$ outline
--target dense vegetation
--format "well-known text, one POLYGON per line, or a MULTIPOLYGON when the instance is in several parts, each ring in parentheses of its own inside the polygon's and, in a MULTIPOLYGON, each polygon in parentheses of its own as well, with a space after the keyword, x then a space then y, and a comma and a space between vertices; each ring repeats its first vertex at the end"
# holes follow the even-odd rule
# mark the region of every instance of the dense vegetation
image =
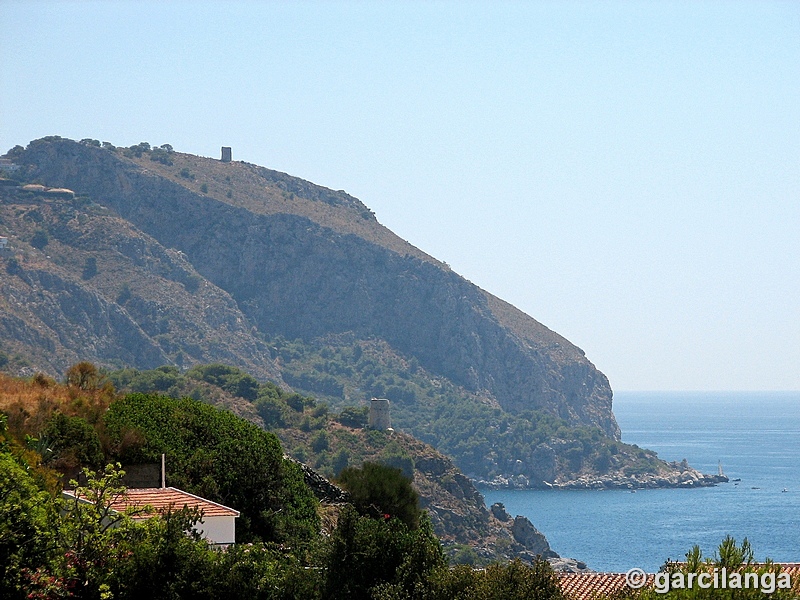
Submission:
MULTIPOLYGON (((425 512, 420 512, 415 494, 401 467, 364 463, 360 468, 344 467, 339 481, 353 494, 353 504, 320 510, 294 465, 282 458, 281 446, 271 434, 238 417, 197 400, 141 393, 119 396, 92 364, 82 362, 69 370, 63 385, 41 375, 23 381, 0 375, 0 597, 11 599, 79 598, 84 599, 173 599, 262 598, 398 600, 405 599, 563 599, 556 578, 547 562, 492 564, 480 571, 467 566, 450 567, 425 512), (187 508, 145 520, 133 519, 138 508, 115 513, 109 509, 113 500, 125 491, 119 463, 92 470, 91 465, 111 459, 150 461, 163 451, 169 454, 168 482, 225 502, 243 512, 240 542, 224 551, 211 548, 192 529, 201 516, 187 508), (83 502, 59 495, 63 474, 83 466, 82 480, 72 482, 83 502)), ((200 381, 214 379, 217 385, 272 403, 282 418, 310 424, 328 414, 308 399, 251 381, 248 375, 226 367, 212 366, 195 371, 200 381)), ((755 572, 767 582, 772 566, 755 565, 749 544, 726 539, 713 559, 704 559, 697 547, 687 554, 687 562, 665 564, 667 574, 704 572, 715 567, 755 572)), ((670 589, 668 598, 795 599, 798 594, 777 585, 773 594, 757 590, 670 589)), ((160 386, 181 384, 171 370, 127 375, 129 382, 165 376, 160 386)), ((656 599, 665 596, 645 588, 637 597, 656 599)))
POLYGON ((116 388, 133 392, 152 390, 174 397, 182 396, 225 407, 252 420, 278 436, 288 453, 300 461, 308 464, 324 475, 333 478, 349 465, 359 465, 367 461, 376 461, 399 468, 410 478, 413 472, 413 459, 381 431, 352 432, 352 428, 361 429, 367 426, 367 407, 345 407, 339 414, 331 412, 328 405, 309 396, 286 392, 270 382, 262 383, 237 368, 224 365, 202 365, 181 373, 176 367, 163 367, 148 371, 126 369, 109 373, 108 378, 116 388), (337 428, 335 423, 341 423, 346 428, 337 428))
POLYGON ((491 479, 500 474, 518 473, 536 481, 543 474, 536 471, 534 453, 539 444, 548 444, 558 449, 555 470, 565 478, 575 477, 584 470, 603 474, 611 468, 624 463, 628 473, 657 471, 658 460, 653 452, 628 446, 610 438, 597 428, 569 426, 566 422, 546 411, 530 410, 514 414, 490 403, 484 398, 425 371, 414 358, 409 359, 398 354, 386 344, 376 340, 366 342, 342 336, 334 336, 312 343, 274 339, 271 344, 282 361, 286 381, 303 394, 311 395, 337 409, 355 405, 374 397, 388 398, 392 403, 392 420, 395 427, 405 430, 453 458, 458 466, 472 477, 491 479))
MULTIPOLYGON (((267 429, 275 432, 299 460, 312 462, 316 468, 329 475, 337 474, 345 459, 320 452, 327 449, 299 443, 281 435, 281 430, 300 427, 306 430, 322 430, 329 411, 341 411, 335 418, 344 425, 355 427, 366 425, 366 401, 372 397, 386 397, 392 402, 392 424, 453 458, 459 468, 473 477, 489 479, 505 473, 523 475, 536 483, 553 473, 569 480, 585 472, 605 473, 614 468, 622 468, 626 475, 657 472, 660 462, 654 452, 618 442, 596 428, 572 427, 562 420, 545 411, 528 411, 515 415, 495 406, 444 379, 431 376, 414 359, 406 360, 381 342, 364 342, 340 336, 314 344, 276 338, 269 343, 284 364, 284 378, 302 394, 286 394, 270 383, 263 384, 237 369, 220 365, 195 367, 184 374, 176 368, 164 367, 151 371, 125 370, 111 373, 110 378, 117 387, 134 391, 156 390, 171 394, 189 394, 198 399, 213 400, 209 391, 197 386, 197 381, 205 381, 254 404, 267 429), (555 448, 551 473, 543 473, 536 459, 537 448, 546 446, 555 448)), ((325 446, 321 436, 315 444, 325 446)))
MULTIPOLYGON (((23 381, 0 375, 0 598, 322 598, 509 598, 530 596, 509 595, 510 583, 525 578, 540 598, 561 598, 551 569, 546 563, 498 565, 484 572, 451 570, 425 514, 419 511, 416 496, 399 468, 374 465, 348 469, 341 482, 353 491, 356 503, 325 512, 330 527, 324 536, 316 503, 295 466, 284 459, 275 436, 230 413, 192 399, 140 393, 118 396, 92 364, 82 363, 71 368, 64 385, 42 376, 23 381), (224 502, 242 512, 239 544, 224 551, 215 550, 189 532, 200 516, 186 509, 147 520, 134 520, 131 511, 115 513, 109 509, 114 498, 125 492, 119 465, 108 464, 98 471, 87 466, 100 460, 150 461, 163 451, 169 454, 167 482, 224 502), (72 481, 84 503, 59 497, 62 473, 83 466, 82 482, 72 481)), ((248 376, 216 367, 200 371, 222 384, 247 389, 248 376)), ((288 400, 305 413, 305 399, 267 386, 281 402, 288 400)))
POLYGON ((116 386, 128 391, 154 389, 173 396, 190 396, 203 402, 225 408, 264 427, 268 427, 280 440, 285 452, 329 479, 338 478, 347 467, 359 467, 365 463, 376 463, 398 469, 408 478, 414 480, 415 487, 421 494, 424 489, 423 504, 431 509, 430 517, 436 532, 448 545, 448 553, 454 552, 453 544, 474 544, 495 546, 488 528, 488 515, 481 499, 472 497, 476 492, 449 461, 428 445, 400 432, 391 433, 368 429, 366 407, 348 407, 337 413, 330 411, 326 404, 298 394, 285 392, 270 383, 261 383, 237 369, 222 365, 204 365, 182 373, 170 366, 150 371, 125 370, 113 372, 109 376, 116 386), (418 460, 427 467, 424 472, 416 468, 418 460), (470 487, 465 496, 464 487, 470 487))
POLYGON ((418 496, 410 484, 410 478, 406 477, 400 469, 377 463, 366 463, 359 467, 347 467, 341 472, 338 481, 350 494, 350 501, 360 513, 368 516, 389 518, 395 517, 410 529, 418 529, 420 516, 418 496))
POLYGON ((188 398, 178 400, 164 396, 131 394, 112 404, 105 416, 104 423, 118 459, 126 464, 156 463, 163 452, 170 457, 166 476, 170 485, 238 509, 242 513, 237 522, 237 540, 244 541, 258 539, 271 541, 308 540, 316 534, 318 525, 313 496, 303 482, 302 474, 296 465, 283 459, 282 450, 277 439, 256 426, 229 413, 188 398))

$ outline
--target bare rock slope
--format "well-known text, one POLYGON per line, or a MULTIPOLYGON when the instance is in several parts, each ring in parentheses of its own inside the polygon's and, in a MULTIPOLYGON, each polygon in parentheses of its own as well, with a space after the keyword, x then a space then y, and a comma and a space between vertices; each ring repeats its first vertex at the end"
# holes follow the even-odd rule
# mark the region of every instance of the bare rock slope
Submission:
MULTIPOLYGON (((281 173, 241 162, 228 163, 172 152, 163 163, 149 159, 146 152, 139 157, 58 138, 44 138, 13 154, 13 161, 24 166, 27 176, 48 186, 67 188, 86 196, 175 256, 181 267, 200 276, 204 285, 214 286, 234 322, 250 323, 262 332, 306 339, 344 332, 384 340, 406 355, 415 357, 424 368, 472 391, 480 391, 507 411, 544 409, 574 425, 596 426, 617 439, 620 433, 611 409, 612 396, 608 381, 573 344, 528 316, 476 286, 381 226, 367 207, 354 198, 281 173)), ((239 341, 252 345, 249 362, 260 366, 262 376, 271 369, 266 358, 258 359, 257 335, 246 341, 244 336, 239 341)), ((158 354, 169 351, 155 343, 145 364, 159 361, 158 354)), ((207 311, 208 320, 217 317, 213 308, 207 311)))

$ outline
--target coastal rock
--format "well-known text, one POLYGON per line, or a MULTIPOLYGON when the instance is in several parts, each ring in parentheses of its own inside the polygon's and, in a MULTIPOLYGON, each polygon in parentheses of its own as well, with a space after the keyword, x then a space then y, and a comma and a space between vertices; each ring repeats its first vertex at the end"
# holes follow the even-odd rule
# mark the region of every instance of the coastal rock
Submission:
POLYGON ((541 443, 536 446, 531 454, 530 468, 533 478, 543 482, 551 482, 555 480, 557 469, 556 453, 554 449, 546 443, 541 443))
POLYGON ((536 529, 533 525, 526 517, 517 515, 514 520, 511 529, 514 540, 523 546, 527 550, 535 555, 539 555, 545 558, 556 557, 559 555, 551 550, 549 543, 543 534, 536 529))
POLYGON ((511 516, 507 512, 503 503, 497 502, 490 507, 491 513, 493 517, 502 522, 507 522, 511 520, 511 516))
POLYGON ((552 487, 556 489, 640 489, 709 487, 730 481, 726 475, 713 475, 705 474, 693 469, 681 473, 664 476, 649 474, 630 476, 616 476, 605 479, 589 478, 583 478, 555 483, 552 487))
POLYGON ((554 571, 564 573, 591 573, 596 571, 589 568, 585 562, 570 558, 557 557, 559 558, 549 558, 547 559, 554 571))

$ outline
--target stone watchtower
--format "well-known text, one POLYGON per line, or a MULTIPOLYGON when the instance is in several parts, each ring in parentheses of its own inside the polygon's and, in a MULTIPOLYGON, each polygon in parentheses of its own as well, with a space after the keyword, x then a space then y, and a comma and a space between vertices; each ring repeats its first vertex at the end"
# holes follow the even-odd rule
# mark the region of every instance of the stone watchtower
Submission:
POLYGON ((222 147, 221 150, 221 162, 231 162, 232 158, 232 148, 230 147, 222 147))
POLYGON ((373 398, 370 403, 369 418, 369 428, 379 430, 386 430, 391 429, 391 424, 389 400, 373 398))

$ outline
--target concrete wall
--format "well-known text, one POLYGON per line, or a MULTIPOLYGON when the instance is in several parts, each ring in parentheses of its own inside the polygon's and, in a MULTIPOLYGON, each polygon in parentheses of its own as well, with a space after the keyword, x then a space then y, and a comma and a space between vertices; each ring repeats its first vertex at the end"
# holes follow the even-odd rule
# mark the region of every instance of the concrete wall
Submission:
POLYGON ((235 543, 235 518, 232 516, 212 516, 204 517, 202 521, 198 522, 195 526, 196 531, 210 543, 222 545, 226 545, 235 543))

